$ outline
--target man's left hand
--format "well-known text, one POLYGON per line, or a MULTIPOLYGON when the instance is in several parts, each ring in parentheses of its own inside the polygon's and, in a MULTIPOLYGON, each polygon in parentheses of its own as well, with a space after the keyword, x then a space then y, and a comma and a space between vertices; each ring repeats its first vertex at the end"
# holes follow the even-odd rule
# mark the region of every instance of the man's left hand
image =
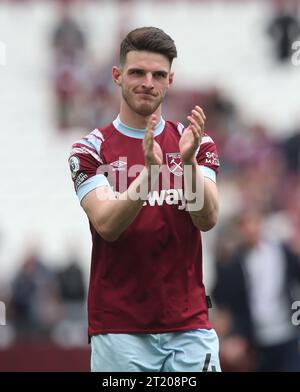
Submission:
POLYGON ((195 154, 201 142, 204 129, 204 124, 206 117, 203 111, 199 106, 195 106, 195 108, 191 111, 191 115, 187 116, 187 118, 190 123, 188 127, 184 130, 179 142, 179 147, 181 155, 182 163, 185 164, 190 164, 194 162, 195 158, 195 154))

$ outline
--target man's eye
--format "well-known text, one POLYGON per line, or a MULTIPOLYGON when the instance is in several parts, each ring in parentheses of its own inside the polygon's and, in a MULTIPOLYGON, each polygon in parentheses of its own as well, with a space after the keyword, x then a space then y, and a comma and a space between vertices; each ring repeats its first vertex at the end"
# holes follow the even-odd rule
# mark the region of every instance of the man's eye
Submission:
POLYGON ((131 74, 138 75, 143 75, 143 72, 140 70, 133 70, 132 69, 131 74))
POLYGON ((157 78, 166 78, 167 75, 165 73, 159 72, 157 73, 156 73, 153 75, 157 78))

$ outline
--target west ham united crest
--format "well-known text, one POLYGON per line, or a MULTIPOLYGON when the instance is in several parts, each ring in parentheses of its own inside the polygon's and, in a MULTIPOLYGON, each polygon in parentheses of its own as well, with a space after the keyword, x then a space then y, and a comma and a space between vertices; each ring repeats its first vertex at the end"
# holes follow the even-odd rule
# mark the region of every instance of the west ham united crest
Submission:
POLYGON ((183 174, 183 169, 181 159, 181 154, 179 153, 166 153, 166 161, 168 168, 170 172, 177 176, 182 176, 183 174))

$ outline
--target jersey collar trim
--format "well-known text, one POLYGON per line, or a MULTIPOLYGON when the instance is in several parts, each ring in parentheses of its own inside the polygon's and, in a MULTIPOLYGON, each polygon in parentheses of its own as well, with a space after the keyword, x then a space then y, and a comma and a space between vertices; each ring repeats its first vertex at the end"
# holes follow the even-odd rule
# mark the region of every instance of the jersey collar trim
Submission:
MULTIPOLYGON (((144 139, 145 129, 132 128, 128 126, 121 122, 119 115, 118 116, 113 122, 114 127, 121 133, 126 136, 138 139, 144 139)), ((165 125, 165 120, 161 117, 159 122, 156 126, 154 131, 154 135, 155 137, 159 135, 163 132, 165 125)))

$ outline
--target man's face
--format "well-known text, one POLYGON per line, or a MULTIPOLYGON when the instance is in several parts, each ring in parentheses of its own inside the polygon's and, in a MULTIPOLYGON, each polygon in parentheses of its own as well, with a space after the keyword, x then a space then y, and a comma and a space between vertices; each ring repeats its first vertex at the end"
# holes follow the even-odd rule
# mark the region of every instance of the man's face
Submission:
POLYGON ((116 83, 121 86, 123 99, 131 110, 143 116, 148 116, 155 112, 162 102, 167 90, 173 79, 173 75, 170 71, 170 67, 169 60, 163 55, 156 53, 144 51, 131 51, 127 54, 125 63, 120 69, 116 67, 113 68, 113 77, 116 83))

